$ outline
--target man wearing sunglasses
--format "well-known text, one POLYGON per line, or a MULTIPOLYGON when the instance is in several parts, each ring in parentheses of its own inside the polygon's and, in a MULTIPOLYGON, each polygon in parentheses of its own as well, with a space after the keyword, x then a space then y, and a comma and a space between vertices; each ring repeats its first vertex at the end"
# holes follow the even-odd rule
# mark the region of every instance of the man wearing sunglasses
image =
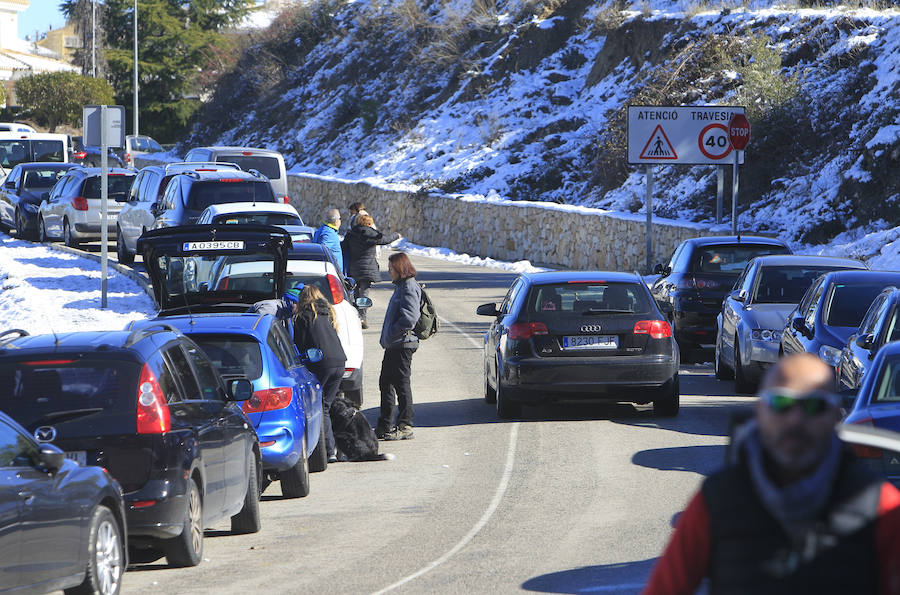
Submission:
POLYGON ((742 428, 732 447, 732 459, 725 468, 709 476, 681 516, 667 548, 655 566, 644 593, 651 595, 693 593, 707 577, 710 593, 869 593, 900 595, 900 491, 869 472, 837 437, 834 429, 840 418, 838 396, 828 392, 834 381, 829 367, 813 355, 804 353, 786 357, 770 369, 762 383, 753 421, 742 428))

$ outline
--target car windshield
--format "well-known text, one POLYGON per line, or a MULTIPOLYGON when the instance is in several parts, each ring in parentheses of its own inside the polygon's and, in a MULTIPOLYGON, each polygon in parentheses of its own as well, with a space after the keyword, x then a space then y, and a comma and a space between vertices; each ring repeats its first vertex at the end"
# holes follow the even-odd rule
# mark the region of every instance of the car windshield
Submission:
POLYGON ((589 316, 595 314, 643 314, 651 312, 651 306, 646 290, 636 283, 623 283, 596 281, 553 284, 532 286, 527 297, 527 312, 537 318, 549 317, 562 318, 589 316))
POLYGON ((156 264, 161 276, 168 303, 173 306, 196 304, 210 304, 231 302, 252 303, 256 301, 275 297, 274 258, 267 254, 255 254, 227 256, 217 254, 208 256, 201 255, 179 256, 158 256, 156 264))
POLYGON ((774 245, 710 245, 698 247, 695 251, 692 264, 692 273, 718 273, 736 276, 742 272, 749 260, 758 256, 773 254, 789 254, 788 248, 774 245))
POLYGON ((35 140, 19 139, 17 140, 0 140, 0 164, 5 168, 10 168, 20 163, 41 161, 46 162, 64 162, 64 156, 63 142, 59 140, 35 140))
POLYGON ((874 403, 895 403, 900 402, 900 357, 894 357, 885 359, 882 369, 883 371, 878 382, 876 391, 873 400, 874 403))
POLYGON ((63 421, 93 414, 102 411, 132 409, 137 397, 134 391, 138 365, 132 363, 113 360, 67 358, 55 353, 45 357, 39 356, 26 360, 0 362, 0 409, 12 415, 25 426, 40 424, 54 425, 63 421))
POLYGON ((270 184, 266 181, 246 181, 238 178, 233 181, 203 181, 192 184, 186 205, 189 210, 201 211, 214 204, 221 204, 241 202, 276 202, 270 184))
MULTIPOLYGON (((108 175, 108 193, 110 196, 118 194, 126 194, 130 189, 136 174, 125 174, 116 173, 108 175)), ((90 177, 85 180, 82 192, 84 197, 90 199, 101 199, 101 176, 98 175, 90 177)))
POLYGON ((756 277, 756 282, 751 299, 751 303, 779 303, 790 304, 799 303, 802 298, 812 283, 817 277, 830 271, 837 270, 842 267, 804 266, 762 266, 756 277))
POLYGON ((826 310, 825 323, 830 326, 843 327, 858 327, 872 302, 884 288, 885 284, 871 285, 853 285, 835 284, 826 310))
POLYGON ((250 336, 233 334, 225 335, 201 334, 189 334, 188 336, 201 347, 222 375, 235 375, 244 376, 251 380, 257 380, 262 374, 263 364, 260 346, 257 340, 250 336))
POLYGON ((273 157, 238 155, 223 155, 217 157, 217 161, 233 163, 237 164, 242 170, 247 171, 253 169, 258 171, 271 180, 280 179, 281 175, 278 158, 273 157))
POLYGON ((43 170, 35 169, 31 169, 24 173, 24 177, 23 188, 30 190, 35 189, 47 189, 52 187, 56 182, 66 172, 62 169, 49 169, 43 170))
POLYGON ((212 223, 219 224, 254 224, 280 226, 299 226, 303 225, 302 221, 298 216, 288 213, 234 213, 217 216, 212 223))

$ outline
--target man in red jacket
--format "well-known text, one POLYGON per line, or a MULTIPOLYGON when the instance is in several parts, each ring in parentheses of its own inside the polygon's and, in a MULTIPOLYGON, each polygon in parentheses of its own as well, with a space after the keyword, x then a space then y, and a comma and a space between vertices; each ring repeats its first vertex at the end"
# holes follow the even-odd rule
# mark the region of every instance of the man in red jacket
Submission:
POLYGON ((812 354, 800 354, 784 358, 764 377, 754 420, 742 429, 732 448, 732 462, 706 479, 685 510, 664 553, 655 566, 644 593, 654 595, 692 593, 708 578, 710 593, 864 593, 900 595, 900 491, 867 470, 837 437, 834 428, 840 419, 839 398, 828 390, 834 385, 830 368, 812 354))

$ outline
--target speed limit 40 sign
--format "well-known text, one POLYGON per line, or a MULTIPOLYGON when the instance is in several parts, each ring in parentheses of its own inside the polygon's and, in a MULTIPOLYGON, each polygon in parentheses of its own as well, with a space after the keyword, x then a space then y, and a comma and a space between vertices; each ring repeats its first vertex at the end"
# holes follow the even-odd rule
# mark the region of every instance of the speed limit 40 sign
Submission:
POLYGON ((729 125, 733 117, 744 114, 744 108, 737 106, 699 106, 681 107, 653 106, 628 106, 628 162, 634 164, 711 164, 732 163, 734 147, 730 140, 729 125))

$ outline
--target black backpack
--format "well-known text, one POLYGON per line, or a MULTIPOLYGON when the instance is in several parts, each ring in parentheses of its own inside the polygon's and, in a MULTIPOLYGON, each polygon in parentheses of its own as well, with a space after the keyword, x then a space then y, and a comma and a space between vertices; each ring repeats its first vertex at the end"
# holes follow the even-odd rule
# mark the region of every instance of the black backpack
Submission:
POLYGON ((440 325, 437 313, 433 304, 425 290, 425 284, 420 284, 421 289, 420 316, 413 330, 413 332, 419 340, 426 340, 438 332, 440 325))

